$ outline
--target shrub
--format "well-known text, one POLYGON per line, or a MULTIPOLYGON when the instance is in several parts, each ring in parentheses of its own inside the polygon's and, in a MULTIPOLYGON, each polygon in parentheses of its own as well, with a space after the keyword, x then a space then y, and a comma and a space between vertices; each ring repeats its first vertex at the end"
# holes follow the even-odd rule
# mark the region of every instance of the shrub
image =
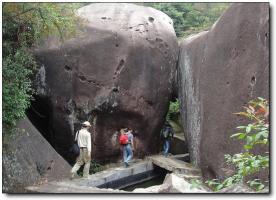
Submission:
MULTIPOLYGON (((245 111, 234 114, 245 117, 251 121, 248 125, 238 126, 237 128, 239 132, 232 135, 231 134, 231 138, 244 141, 243 150, 244 152, 232 155, 225 155, 226 162, 235 166, 236 170, 236 174, 232 176, 227 178, 222 182, 220 182, 216 179, 205 181, 210 186, 216 191, 220 190, 223 188, 228 187, 236 183, 244 182, 245 177, 257 173, 261 170, 269 167, 269 156, 267 151, 264 155, 259 155, 252 153, 252 151, 256 145, 268 145, 269 141, 269 122, 268 118, 269 114, 269 108, 267 100, 260 97, 255 100, 250 101, 248 106, 244 107, 245 111)), ((252 188, 258 191, 264 188, 264 184, 258 179, 257 179, 247 181, 247 184, 252 188)))
MULTIPOLYGON (((30 77, 33 73, 36 67, 36 63, 32 54, 29 49, 38 43, 38 41, 50 34, 60 35, 61 39, 74 35, 76 31, 76 24, 77 18, 74 13, 75 6, 74 4, 50 3, 3 3, 2 27, 3 37, 3 71, 2 75, 3 81, 2 95, 3 105, 2 112, 3 110, 3 127, 9 130, 14 126, 17 121, 25 116, 25 111, 30 105, 30 103, 33 92, 31 88, 31 81, 30 77)), ((7 131, 11 133, 13 131, 7 131)))
POLYGON ((180 113, 180 104, 178 99, 174 102, 170 101, 169 109, 166 117, 167 120, 170 120, 178 118, 178 117, 180 113))

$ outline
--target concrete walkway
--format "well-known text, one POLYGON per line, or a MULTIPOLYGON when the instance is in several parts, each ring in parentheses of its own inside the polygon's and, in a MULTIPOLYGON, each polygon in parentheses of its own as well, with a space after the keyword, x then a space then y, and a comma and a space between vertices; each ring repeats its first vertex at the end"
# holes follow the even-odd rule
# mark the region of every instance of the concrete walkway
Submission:
POLYGON ((153 172, 153 166, 152 162, 148 161, 139 161, 141 162, 131 164, 131 166, 127 168, 123 167, 110 168, 110 169, 96 173, 97 174, 89 175, 87 179, 82 178, 78 178, 71 180, 69 178, 61 181, 56 181, 50 182, 40 185, 34 186, 30 186, 26 188, 29 192, 37 193, 91 193, 114 192, 125 192, 114 189, 116 190, 110 189, 98 189, 101 188, 122 188, 127 186, 131 184, 134 184, 140 181, 144 181, 150 179, 155 176, 156 176, 153 172))
POLYGON ((45 183, 41 185, 30 186, 26 188, 29 192, 34 193, 123 193, 127 192, 119 189, 138 183, 146 181, 151 179, 159 175, 155 170, 155 165, 162 168, 174 173, 183 178, 190 179, 201 179, 201 174, 200 170, 195 168, 189 163, 183 161, 183 159, 188 154, 179 155, 165 157, 162 155, 157 155, 148 157, 144 160, 139 160, 131 164, 129 168, 121 167, 116 167, 90 175, 87 179, 82 178, 78 178, 71 180, 69 178, 61 181, 56 181, 45 183))

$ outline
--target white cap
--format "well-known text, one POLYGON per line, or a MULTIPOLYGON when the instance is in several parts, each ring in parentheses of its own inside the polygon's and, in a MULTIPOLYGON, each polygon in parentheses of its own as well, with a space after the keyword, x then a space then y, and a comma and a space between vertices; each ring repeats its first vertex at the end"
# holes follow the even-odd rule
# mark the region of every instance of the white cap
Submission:
POLYGON ((89 126, 91 126, 90 122, 86 121, 82 123, 82 125, 87 126, 91 127, 89 126))

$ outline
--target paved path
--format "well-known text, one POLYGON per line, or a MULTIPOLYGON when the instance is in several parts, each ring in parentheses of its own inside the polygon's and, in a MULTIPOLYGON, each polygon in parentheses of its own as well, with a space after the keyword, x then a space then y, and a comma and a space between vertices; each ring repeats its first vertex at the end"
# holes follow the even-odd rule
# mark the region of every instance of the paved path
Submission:
POLYGON ((89 176, 88 178, 78 178, 71 180, 69 178, 61 181, 56 181, 50 182, 40 185, 34 186, 30 186, 26 188, 29 192, 37 193, 91 193, 114 192, 125 192, 123 191, 108 189, 98 189, 101 188, 116 188, 117 185, 119 189, 120 188, 125 187, 132 183, 134 184, 137 183, 137 180, 144 180, 152 178, 153 174, 153 164, 149 161, 139 161, 141 162, 131 164, 129 168, 121 167, 111 168, 107 170, 99 172, 89 176))
POLYGON ((43 185, 30 186, 26 188, 29 192, 36 193, 125 193, 125 191, 117 189, 123 188, 127 186, 147 180, 151 179, 156 176, 156 172, 154 170, 154 165, 158 166, 176 174, 181 177, 188 179, 201 179, 201 174, 200 170, 195 168, 189 163, 183 161, 183 158, 188 155, 180 155, 164 157, 163 155, 157 155, 148 157, 144 160, 137 160, 136 163, 132 163, 130 167, 126 168, 121 166, 108 169, 89 176, 87 179, 82 178, 78 178, 71 180, 69 178, 61 181, 55 181, 42 184, 43 185), (108 188, 118 188, 116 189, 106 189, 108 188))

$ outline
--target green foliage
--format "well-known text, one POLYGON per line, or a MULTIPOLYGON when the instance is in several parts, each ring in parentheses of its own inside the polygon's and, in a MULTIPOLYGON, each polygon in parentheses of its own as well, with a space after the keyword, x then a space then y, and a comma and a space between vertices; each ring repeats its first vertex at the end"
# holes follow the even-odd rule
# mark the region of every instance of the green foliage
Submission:
POLYGON ((166 117, 167 120, 171 120, 177 117, 180 113, 180 103, 178 99, 174 102, 170 101, 169 109, 166 117))
MULTIPOLYGON (((235 134, 231 135, 231 138, 236 138, 237 140, 241 140, 245 143, 243 146, 244 152, 232 155, 225 155, 226 163, 234 165, 236 169, 236 174, 232 176, 227 178, 221 183, 217 179, 206 181, 207 184, 217 191, 223 188, 228 187, 236 183, 243 182, 245 177, 258 172, 262 169, 269 168, 269 158, 268 153, 265 155, 257 155, 251 152, 256 145, 268 145, 269 135, 269 126, 268 117, 269 111, 268 102, 264 99, 259 97, 255 100, 250 101, 248 107, 244 107, 245 111, 244 112, 234 113, 236 114, 245 117, 251 121, 251 123, 247 125, 242 126, 238 126, 239 132, 235 134)), ((256 190, 260 190, 264 188, 264 184, 260 182, 260 180, 256 179, 252 181, 248 181, 249 186, 256 190)))
POLYGON ((229 3, 144 3, 145 6, 149 6, 159 10, 165 13, 172 18, 174 23, 174 27, 177 37, 186 37, 192 34, 200 32, 207 29, 218 19, 225 9, 229 7, 229 3))
POLYGON ((259 191, 263 189, 264 189, 264 184, 261 183, 259 179, 255 179, 251 181, 249 181, 247 182, 251 188, 253 188, 257 191, 259 191))
POLYGON ((17 50, 15 54, 10 54, 3 59, 3 88, 2 92, 3 108, 3 122, 10 125, 14 125, 15 121, 21 118, 25 115, 25 109, 29 106, 30 102, 31 94, 31 81, 27 77, 32 73, 35 63, 31 55, 23 48, 17 50))
POLYGON ((202 186, 202 181, 201 181, 197 179, 192 179, 189 181, 191 185, 190 188, 190 189, 199 188, 200 188, 201 184, 202 186))
POLYGON ((103 166, 98 163, 94 160, 92 160, 90 166, 90 168, 89 173, 92 174, 102 171, 104 169, 103 166))
MULTIPOLYGON (((89 174, 94 174, 96 173, 104 170, 104 167, 100 164, 95 161, 96 160, 91 160, 90 165, 89 174)), ((83 166, 78 170, 77 174, 78 172, 78 175, 82 177, 83 175, 83 170, 84 166, 83 166)))
POLYGON ((32 94, 31 83, 30 78, 36 67, 36 63, 30 50, 40 40, 50 34, 57 34, 63 39, 72 35, 75 34, 76 18, 74 14, 74 4, 50 3, 3 3, 2 29, 3 33, 3 72, 2 76, 3 80, 3 89, 2 93, 3 107, 3 125, 9 129, 21 118, 25 116, 25 110, 29 107, 32 94))

